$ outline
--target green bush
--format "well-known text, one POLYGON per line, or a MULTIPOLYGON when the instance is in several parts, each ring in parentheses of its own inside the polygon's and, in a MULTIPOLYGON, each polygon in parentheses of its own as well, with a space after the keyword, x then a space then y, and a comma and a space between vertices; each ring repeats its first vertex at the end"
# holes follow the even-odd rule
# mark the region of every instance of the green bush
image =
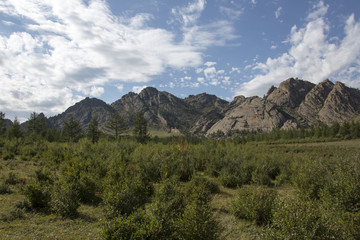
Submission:
POLYGON ((329 180, 325 183, 323 188, 319 195, 321 196, 321 199, 325 207, 330 208, 335 208, 349 212, 354 212, 352 213, 360 212, 360 159, 356 159, 355 161, 343 160, 338 165, 331 175, 329 176, 329 180))
POLYGON ((58 214, 64 217, 72 218, 78 216, 78 214, 77 210, 80 205, 79 200, 79 194, 76 188, 73 184, 71 184, 64 182, 60 182, 56 183, 55 188, 52 195, 51 206, 53 211, 58 214))
POLYGON ((40 182, 35 182, 29 184, 25 186, 24 193, 25 197, 27 198, 30 203, 32 208, 38 210, 49 210, 50 206, 51 196, 51 190, 49 186, 38 183, 40 182))
POLYGON ((300 190, 301 194, 305 196, 315 200, 320 198, 320 193, 324 186, 326 182, 328 173, 331 170, 326 161, 322 159, 317 160, 311 159, 306 160, 297 162, 293 165, 294 171, 292 172, 297 173, 292 176, 292 181, 295 186, 300 190))
POLYGON ((9 176, 5 179, 5 184, 14 185, 21 183, 21 184, 25 184, 25 179, 19 178, 15 173, 11 172, 7 175, 9 176))
POLYGON ((175 224, 176 230, 175 235, 178 239, 191 240, 195 239, 198 240, 212 240, 219 239, 219 236, 221 229, 218 223, 213 216, 211 209, 208 205, 200 204, 194 202, 187 205, 183 213, 177 220, 175 224))
POLYGON ((1 183, 0 186, 0 194, 8 194, 12 193, 12 191, 9 184, 5 183, 1 183))
POLYGON ((238 218, 256 222, 259 225, 263 225, 269 223, 271 219, 272 215, 272 208, 277 195, 276 191, 272 189, 257 186, 247 185, 239 189, 232 203, 231 212, 238 218))
POLYGON ((111 186, 105 191, 103 200, 104 200, 106 215, 108 218, 112 218, 116 217, 120 215, 128 215, 135 211, 138 208, 144 205, 148 200, 153 191, 153 187, 150 183, 145 181, 139 177, 130 177, 130 176, 117 183, 111 186))
POLYGON ((291 198, 289 197, 285 199, 276 201, 273 211, 273 217, 270 225, 263 234, 263 239, 290 239, 294 240, 313 239, 323 240, 324 239, 343 239, 337 229, 327 222, 322 219, 322 210, 316 201, 310 201, 299 197, 291 198))
POLYGON ((220 182, 222 186, 229 188, 233 188, 240 187, 242 184, 241 178, 232 173, 230 173, 224 169, 223 169, 220 174, 218 178, 219 178, 219 182, 220 182))

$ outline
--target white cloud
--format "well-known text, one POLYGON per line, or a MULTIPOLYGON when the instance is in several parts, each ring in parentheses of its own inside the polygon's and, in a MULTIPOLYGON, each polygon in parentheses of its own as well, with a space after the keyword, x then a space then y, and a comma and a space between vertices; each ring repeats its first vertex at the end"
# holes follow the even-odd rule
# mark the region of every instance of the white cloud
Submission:
POLYGON ((205 7, 206 2, 204 1, 206 0, 198 0, 188 4, 188 6, 184 7, 173 8, 172 10, 172 14, 176 17, 178 21, 184 24, 184 26, 189 26, 194 25, 200 16, 205 7))
POLYGON ((226 76, 225 76, 223 81, 221 82, 226 85, 230 85, 231 84, 230 77, 226 76))
POLYGON ((282 9, 282 7, 278 7, 276 11, 275 12, 275 17, 277 20, 280 16, 282 9))
POLYGON ((232 71, 231 69, 230 73, 235 73, 233 72, 239 73, 242 71, 237 67, 232 67, 232 71))
POLYGON ((202 84, 206 84, 205 78, 203 77, 199 77, 198 76, 197 81, 202 84))
POLYGON ((256 5, 257 1, 256 3, 256 0, 251 0, 251 3, 254 5, 256 5))
POLYGON ((329 6, 330 5, 325 5, 323 0, 322 0, 317 3, 319 4, 315 4, 312 9, 313 11, 308 14, 307 19, 308 20, 310 21, 315 20, 322 17, 327 13, 329 6))
MULTIPOLYGON (((7 35, 0 35, 0 76, 2 83, 0 91, 0 108, 5 112, 15 111, 20 112, 43 112, 49 116, 60 112, 86 95, 98 97, 104 93, 103 85, 108 82, 145 82, 162 73, 168 68, 196 67, 202 64, 202 50, 204 46, 196 46, 191 43, 203 41, 200 39, 188 42, 176 42, 174 33, 158 28, 153 28, 145 25, 153 17, 148 14, 140 14, 128 19, 118 17, 112 14, 104 0, 94 0, 86 2, 79 0, 56 0, 48 1, 26 0, 2 0, 0 4, 0 13, 17 18, 21 23, 17 25, 22 31, 11 33, 7 35)), ((183 20, 189 24, 196 19, 204 5, 205 1, 199 1, 194 5, 189 5, 186 13, 194 15, 183 20)), ((210 37, 213 43, 215 37, 210 37)))
POLYGON ((216 65, 216 62, 212 62, 208 61, 209 62, 204 63, 205 66, 210 67, 216 65))
POLYGON ((228 41, 234 40, 239 37, 234 33, 235 31, 232 22, 225 20, 213 21, 209 23, 199 25, 198 20, 201 16, 206 6, 206 0, 197 0, 190 3, 185 7, 178 7, 172 9, 172 13, 176 20, 182 24, 181 29, 183 33, 183 44, 189 46, 193 46, 202 49, 206 48, 210 46, 222 46, 228 41))
POLYGON ((238 10, 231 8, 221 6, 220 8, 220 12, 228 17, 233 20, 235 20, 239 19, 242 14, 243 14, 244 10, 245 9, 238 10))
POLYGON ((213 67, 209 67, 205 69, 204 70, 204 74, 207 79, 211 79, 216 77, 216 72, 217 74, 216 68, 212 66, 213 67))
POLYGON ((116 87, 120 93, 121 92, 122 92, 124 88, 124 85, 122 84, 117 84, 116 87))
MULTIPOLYGON (((247 96, 264 94, 271 85, 276 85, 290 77, 297 77, 317 83, 329 77, 334 80, 343 81, 342 76, 351 69, 353 75, 359 75, 360 71, 360 40, 360 22, 356 22, 353 14, 346 21, 344 31, 344 38, 335 43, 329 39, 330 24, 324 18, 328 8, 321 1, 307 17, 308 21, 304 27, 300 28, 296 26, 292 27, 288 42, 291 45, 289 51, 276 58, 268 58, 266 62, 262 63, 257 63, 253 70, 259 70, 263 73, 257 75, 249 81, 242 84, 236 92, 237 95, 243 95, 247 96)), ((360 87, 360 83, 359 78, 355 78, 352 82, 349 80, 348 84, 352 86, 360 87)))
POLYGON ((136 86, 132 87, 132 91, 135 93, 139 94, 139 93, 148 86, 145 85, 143 86, 136 86))
POLYGON ((206 48, 210 46, 223 46, 226 42, 234 40, 239 37, 234 33, 235 31, 233 25, 233 23, 225 20, 221 20, 205 25, 196 25, 189 27, 183 27, 184 37, 184 44, 198 47, 199 48, 206 48))

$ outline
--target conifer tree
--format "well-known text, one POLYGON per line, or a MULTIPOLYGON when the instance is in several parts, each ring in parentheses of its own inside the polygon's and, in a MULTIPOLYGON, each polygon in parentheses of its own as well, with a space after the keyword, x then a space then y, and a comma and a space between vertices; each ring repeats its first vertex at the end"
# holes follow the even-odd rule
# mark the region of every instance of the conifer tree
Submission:
POLYGON ((64 122, 64 126, 62 134, 65 139, 70 142, 77 142, 80 138, 82 134, 82 130, 79 121, 74 119, 73 116, 71 116, 68 122, 64 122))
POLYGON ((105 127, 112 133, 114 134, 116 139, 126 130, 126 125, 124 120, 120 115, 118 112, 115 112, 107 122, 105 127))
POLYGON ((13 123, 9 129, 8 134, 9 138, 16 138, 17 140, 23 136, 23 132, 20 125, 20 124, 16 117, 13 123))
POLYGON ((47 125, 45 119, 43 115, 40 115, 35 112, 31 113, 31 114, 26 126, 26 131, 28 135, 39 136, 45 137, 47 130, 47 125))
POLYGON ((134 123, 134 126, 133 133, 139 143, 146 143, 150 138, 147 128, 147 122, 145 118, 144 117, 144 113, 145 112, 141 111, 137 113, 134 123))
POLYGON ((5 117, 5 113, 4 113, 0 111, 0 136, 1 136, 5 133, 6 129, 5 117))
POLYGON ((98 128, 98 120, 95 118, 93 118, 90 123, 87 130, 87 135, 90 140, 91 138, 92 143, 97 143, 100 137, 100 132, 98 128))

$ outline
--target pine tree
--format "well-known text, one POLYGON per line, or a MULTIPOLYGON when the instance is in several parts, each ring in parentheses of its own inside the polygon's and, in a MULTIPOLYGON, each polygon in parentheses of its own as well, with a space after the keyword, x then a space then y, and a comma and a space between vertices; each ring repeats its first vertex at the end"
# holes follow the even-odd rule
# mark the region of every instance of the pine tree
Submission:
POLYGON ((126 130, 126 125, 124 120, 120 115, 118 112, 115 112, 107 122, 105 127, 112 133, 114 134, 116 139, 126 130))
POLYGON ((90 123, 87 130, 87 136, 90 140, 91 138, 92 143, 97 143, 100 137, 100 132, 98 128, 98 120, 95 118, 93 118, 90 123))
POLYGON ((64 126, 62 134, 65 139, 70 142, 77 142, 80 138, 82 134, 82 130, 79 121, 74 119, 73 116, 71 116, 69 121, 68 122, 64 122, 64 126))
POLYGON ((1 136, 5 133, 6 129, 5 117, 5 113, 4 113, 0 111, 0 136, 1 136))
POLYGON ((40 115, 35 112, 31 113, 31 114, 26 126, 26 131, 28 135, 38 136, 45 137, 47 130, 48 127, 47 126, 46 121, 43 115, 40 115))
POLYGON ((17 140, 23 136, 23 132, 20 125, 20 124, 16 117, 13 123, 10 128, 9 127, 8 134, 9 138, 16 138, 17 140))
POLYGON ((141 111, 137 113, 134 123, 134 126, 133 133, 139 143, 146 143, 150 138, 147 128, 147 122, 145 118, 144 117, 144 113, 145 112, 141 111))

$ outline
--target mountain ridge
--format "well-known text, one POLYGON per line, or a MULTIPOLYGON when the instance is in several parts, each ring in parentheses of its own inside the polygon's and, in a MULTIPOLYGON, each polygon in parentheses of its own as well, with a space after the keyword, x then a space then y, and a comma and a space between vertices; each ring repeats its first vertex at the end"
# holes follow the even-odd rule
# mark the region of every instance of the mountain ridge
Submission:
POLYGON ((112 103, 108 104, 97 98, 86 98, 75 104, 62 113, 47 119, 50 127, 61 129, 63 125, 71 116, 80 121, 82 128, 86 129, 92 117, 96 117, 99 122, 100 129, 104 129, 105 124, 114 112, 118 112, 131 127, 137 113, 142 110, 150 128, 170 132, 173 128, 184 134, 197 135, 209 135, 220 131, 226 134, 231 131, 242 130, 248 131, 253 130, 270 131, 276 128, 284 129, 315 126, 322 124, 330 124, 338 122, 350 121, 360 116, 360 89, 351 88, 340 82, 334 83, 327 79, 317 84, 295 78, 290 78, 280 83, 278 87, 272 86, 263 98, 257 96, 253 97, 236 96, 230 103, 214 95, 203 93, 189 96, 183 99, 175 96, 165 91, 160 91, 152 87, 145 88, 139 94, 130 92, 112 103))

